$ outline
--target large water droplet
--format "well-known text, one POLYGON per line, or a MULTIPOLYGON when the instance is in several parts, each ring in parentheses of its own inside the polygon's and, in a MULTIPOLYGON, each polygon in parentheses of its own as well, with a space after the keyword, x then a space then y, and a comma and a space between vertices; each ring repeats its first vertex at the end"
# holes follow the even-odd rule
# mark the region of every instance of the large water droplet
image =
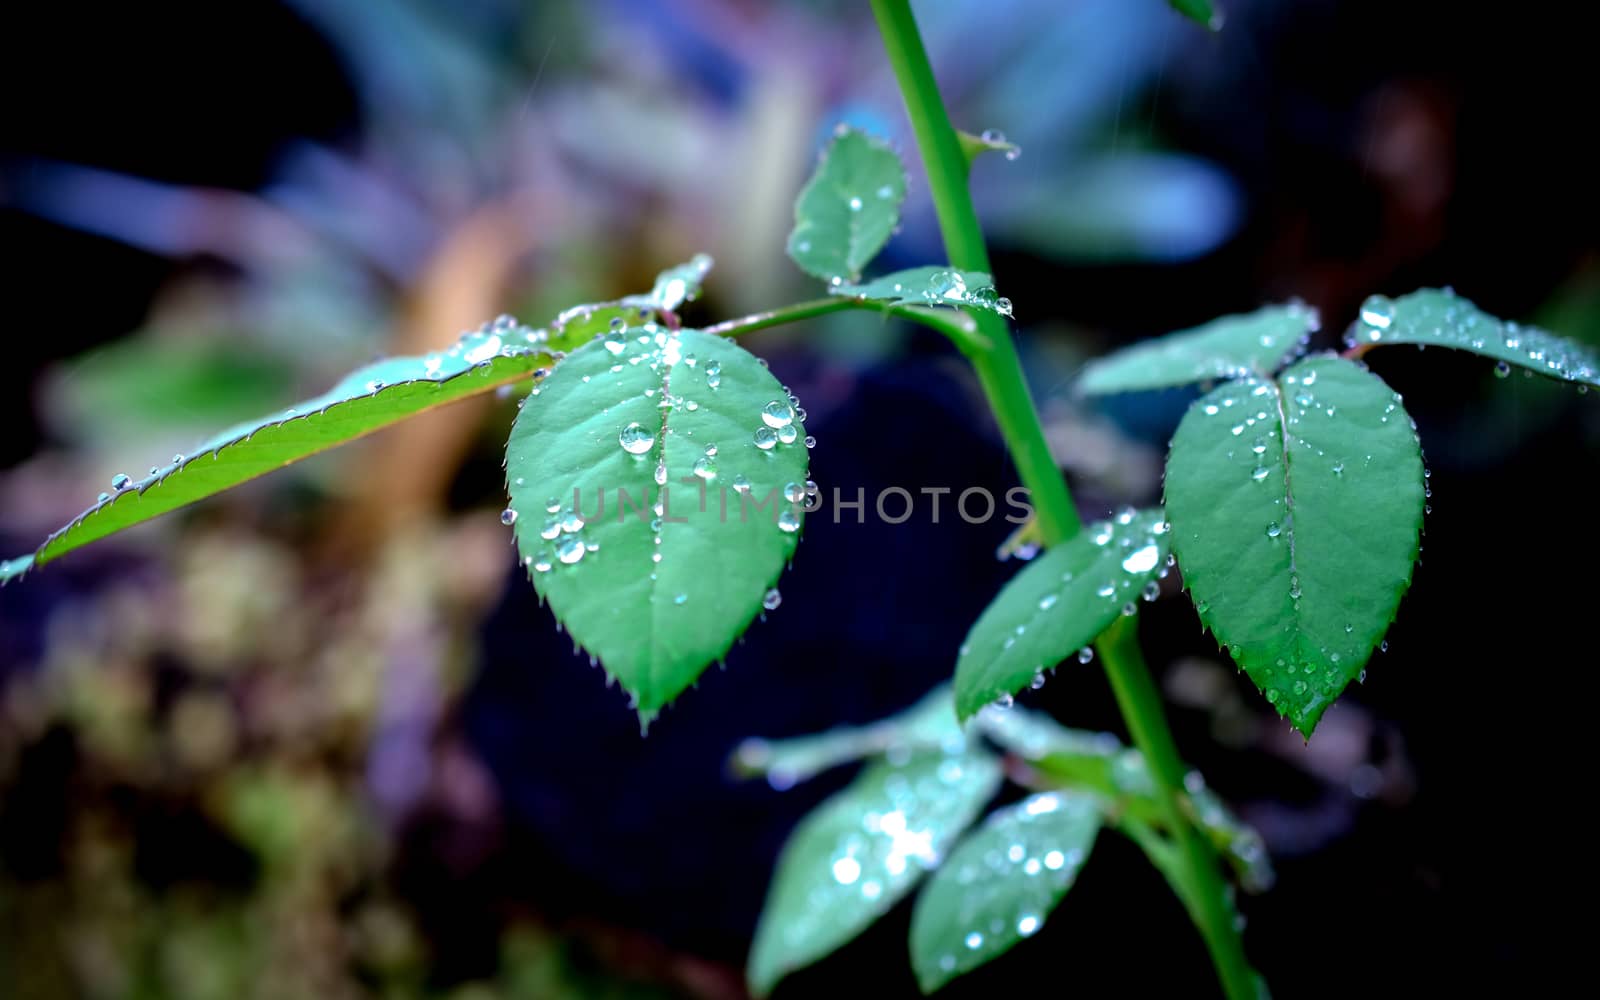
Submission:
POLYGON ((1394 311, 1394 302, 1387 297, 1374 295, 1368 298, 1363 304, 1360 314, 1361 321, 1378 330, 1388 329, 1393 319, 1394 311))
POLYGON ((761 418, 768 427, 775 428, 788 427, 794 420, 794 411, 790 404, 780 400, 772 400, 762 408, 761 418))
POLYGON ((1158 547, 1152 543, 1139 548, 1122 562, 1123 569, 1130 574, 1141 574, 1153 570, 1159 561, 1160 555, 1158 547))
POLYGON ((514 509, 508 508, 501 512, 500 517, 502 525, 511 526, 516 522, 518 515, 514 509))
POLYGON ((632 422, 623 428, 619 435, 619 442, 624 451, 636 455, 641 455, 650 451, 655 442, 655 433, 637 422, 632 422))
POLYGON ((582 540, 575 536, 567 536, 558 546, 556 556, 562 564, 574 564, 581 560, 588 550, 582 540))

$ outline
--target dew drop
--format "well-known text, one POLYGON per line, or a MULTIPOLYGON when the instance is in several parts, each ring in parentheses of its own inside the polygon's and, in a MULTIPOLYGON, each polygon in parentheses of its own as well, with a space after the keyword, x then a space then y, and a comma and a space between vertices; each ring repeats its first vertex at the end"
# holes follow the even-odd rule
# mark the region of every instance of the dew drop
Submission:
POLYGON ((765 592, 762 602, 763 608, 769 611, 776 610, 780 605, 782 600, 780 592, 777 588, 771 588, 765 592))
POLYGON ((117 474, 112 478, 111 483, 112 489, 119 492, 127 489, 131 486, 132 482, 131 478, 125 474, 117 474))
POLYGON ((1131 574, 1140 574, 1148 572, 1154 569, 1159 561, 1160 555, 1158 547, 1152 543, 1139 548, 1123 560, 1122 566, 1125 571, 1131 574))
POLYGON ((757 429, 754 434, 754 443, 759 450, 770 451, 775 447, 778 441, 777 433, 772 428, 763 426, 757 429))
POLYGON ((762 409, 761 418, 768 427, 775 428, 782 428, 790 425, 794 418, 794 411, 790 404, 781 400, 774 400, 767 403, 762 409))
POLYGON ((801 523, 801 517, 790 507, 780 512, 777 522, 779 528, 786 533, 793 533, 799 530, 801 523))
POLYGON ((503 525, 510 526, 516 522, 518 515, 514 509, 508 508, 501 512, 500 516, 500 520, 503 525))
POLYGON ((651 450, 655 442, 655 433, 636 422, 632 422, 623 428, 619 435, 619 442, 624 451, 636 455, 642 455, 651 450))
POLYGON ((1360 317, 1361 321, 1378 330, 1383 330, 1388 328, 1393 320, 1394 304, 1388 297, 1374 295, 1368 298, 1361 308, 1360 317))
POLYGON ((556 556, 561 563, 570 565, 576 563, 582 559, 587 550, 582 540, 574 536, 568 536, 558 546, 556 556))

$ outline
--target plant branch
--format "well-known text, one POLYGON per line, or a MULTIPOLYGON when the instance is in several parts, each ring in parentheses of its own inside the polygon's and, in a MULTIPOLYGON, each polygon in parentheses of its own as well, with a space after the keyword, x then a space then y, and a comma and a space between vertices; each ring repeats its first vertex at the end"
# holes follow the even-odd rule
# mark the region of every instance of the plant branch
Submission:
POLYGON ((959 309, 916 306, 850 296, 831 296, 826 298, 805 301, 724 321, 704 328, 702 332, 720 336, 737 336, 760 330, 852 309, 875 312, 904 319, 934 329, 951 339, 959 349, 969 356, 990 347, 990 341, 981 334, 977 323, 971 315, 959 309))
POLYGON ((1226 887, 1212 846, 1190 820, 1182 798, 1185 769, 1164 714, 1158 691, 1144 661, 1138 641, 1136 619, 1120 617, 1095 644, 1133 742, 1138 746, 1159 789, 1162 806, 1167 813, 1165 825, 1176 849, 1172 857, 1175 886, 1184 886, 1180 893, 1207 947, 1226 994, 1232 1000, 1257 997, 1257 979, 1244 952, 1226 887))
MULTIPOLYGON (((958 135, 949 120, 907 0, 871 0, 888 57, 897 78, 924 163, 949 263, 960 270, 991 271, 983 235, 966 184, 967 160, 958 135)), ((1036 510, 1045 544, 1054 544, 1076 533, 1082 527, 1062 476, 1050 452, 1004 318, 990 312, 974 316, 979 330, 990 343, 988 349, 969 356, 1002 434, 1036 510)))
MULTIPOLYGON (((1229 1000, 1245 1000, 1257 995, 1257 981, 1246 960, 1214 852, 1188 819, 1181 802, 1184 771, 1154 684, 1139 652, 1133 620, 1120 618, 1096 644, 1131 737, 1149 763, 1176 850, 1171 853, 1173 878, 1209 950, 1229 1000)), ((983 236, 966 184, 967 160, 956 131, 951 125, 908 0, 870 0, 927 170, 930 191, 951 265, 962 269, 991 271, 983 236)), ((979 315, 976 320, 992 346, 971 359, 1024 483, 1030 490, 1045 544, 1054 544, 1074 535, 1082 527, 1064 480, 1049 451, 1006 324, 999 316, 979 315)))

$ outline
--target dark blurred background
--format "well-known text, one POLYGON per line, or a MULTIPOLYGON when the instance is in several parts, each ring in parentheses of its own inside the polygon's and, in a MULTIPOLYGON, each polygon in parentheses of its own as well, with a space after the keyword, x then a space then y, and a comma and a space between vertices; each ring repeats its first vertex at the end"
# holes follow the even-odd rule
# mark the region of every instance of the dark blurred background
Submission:
MULTIPOLYGON (((1007 524, 810 522, 777 610, 642 737, 623 697, 558 634, 510 556, 499 458, 515 402, 486 399, 439 412, 78 553, 0 591, 0 994, 9 997, 733 997, 774 856, 791 825, 849 773, 782 791, 728 777, 726 757, 743 737, 792 735, 885 716, 949 675, 963 631, 1016 566, 995 560, 1007 524)), ((833 123, 843 119, 895 138, 914 170, 907 219, 881 266, 931 263, 940 252, 913 145, 864 2, 238 0, 135 5, 7 4, 0 18, 0 275, 10 332, 0 400, 0 538, 6 555, 25 552, 123 472, 138 473, 221 426, 282 406, 380 354, 427 350, 503 310, 538 324, 563 306, 641 289, 658 268, 706 249, 720 262, 689 321, 722 318, 812 293, 781 253, 793 197, 833 123)), ((980 160, 973 181, 1051 439, 1087 517, 1158 499, 1163 446, 1191 395, 1179 391, 1082 402, 1070 390, 1083 359, 1112 347, 1297 295, 1320 308, 1332 347, 1366 295, 1448 283, 1489 311, 1600 342, 1590 38, 1578 5, 1229 0, 1224 30, 1206 34, 1156 0, 951 0, 918 9, 956 123, 1007 132, 1023 156, 980 160)), ((1306 746, 1217 652, 1173 578, 1140 625, 1186 754, 1265 836, 1280 875, 1271 893, 1243 899, 1250 955, 1283 998, 1470 987, 1527 993, 1566 979, 1581 958, 1559 942, 1593 881, 1569 813, 1588 785, 1590 471, 1600 444, 1600 402, 1539 380, 1495 380, 1486 361, 1398 349, 1369 356, 1417 419, 1433 478, 1423 558, 1388 645, 1306 746)), ((927 334, 848 315, 752 340, 809 408, 822 488, 1012 486, 1015 477, 970 379, 949 349, 927 334)), ((1179 906, 1133 848, 1110 834, 1044 931, 946 992, 1212 993, 1205 953, 1179 906)), ((904 904, 866 936, 782 986, 780 996, 912 995, 904 904)), ((1025 699, 1075 726, 1119 728, 1098 667, 1071 665, 1025 699)))

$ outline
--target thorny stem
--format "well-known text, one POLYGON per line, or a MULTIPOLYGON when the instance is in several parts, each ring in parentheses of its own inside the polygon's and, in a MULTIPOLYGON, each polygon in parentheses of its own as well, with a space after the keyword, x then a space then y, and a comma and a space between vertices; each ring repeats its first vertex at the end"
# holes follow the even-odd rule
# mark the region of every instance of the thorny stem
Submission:
MULTIPOLYGON (((1139 650, 1134 619, 1124 618, 1111 625, 1096 644, 1132 740, 1144 755, 1157 784, 1175 850, 1161 856, 1170 860, 1170 875, 1205 942, 1229 1000, 1244 1000, 1258 996, 1258 982, 1246 958, 1216 856, 1182 808, 1184 767, 1164 715, 1160 697, 1139 650)), ((961 269, 990 271, 984 238, 966 185, 967 161, 956 130, 951 125, 908 0, 870 0, 926 167, 930 190, 950 264, 961 269)), ((969 355, 1025 486, 1029 487, 1045 544, 1057 544, 1082 528, 1064 479, 1051 456, 1006 324, 999 316, 978 315, 979 330, 992 342, 988 349, 969 355)))

